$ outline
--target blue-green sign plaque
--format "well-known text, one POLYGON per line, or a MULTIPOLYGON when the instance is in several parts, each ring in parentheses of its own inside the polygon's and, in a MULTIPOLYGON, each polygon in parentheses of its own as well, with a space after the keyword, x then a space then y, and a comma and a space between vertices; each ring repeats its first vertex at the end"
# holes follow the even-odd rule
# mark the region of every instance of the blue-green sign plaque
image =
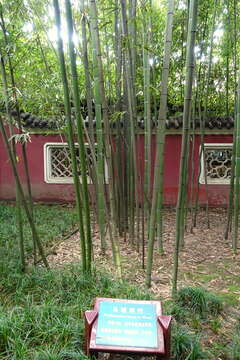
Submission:
POLYGON ((127 347, 158 348, 157 316, 156 305, 149 303, 149 304, 137 302, 136 303, 102 301, 99 308, 98 321, 96 336, 96 345, 117 346, 127 347))

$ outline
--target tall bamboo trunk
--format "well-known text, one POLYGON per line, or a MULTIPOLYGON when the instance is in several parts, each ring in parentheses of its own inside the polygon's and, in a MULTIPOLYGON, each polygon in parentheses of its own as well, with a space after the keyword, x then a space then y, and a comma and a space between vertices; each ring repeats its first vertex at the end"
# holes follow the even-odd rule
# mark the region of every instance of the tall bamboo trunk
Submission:
POLYGON ((182 223, 182 214, 184 211, 185 198, 185 194, 187 190, 187 175, 188 159, 186 156, 188 152, 187 145, 188 147, 188 141, 189 123, 191 107, 192 90, 194 70, 194 51, 197 20, 198 0, 190 0, 189 20, 188 25, 187 51, 186 58, 186 72, 185 91, 184 102, 183 125, 182 141, 180 166, 179 183, 178 196, 176 216, 176 234, 174 254, 174 265, 173 272, 172 291, 172 295, 175 296, 177 292, 178 268, 179 254, 181 233, 183 224, 182 223))
POLYGON ((32 233, 33 238, 36 240, 36 244, 43 262, 46 267, 49 268, 49 266, 46 258, 44 252, 40 239, 38 235, 36 227, 33 220, 31 210, 27 201, 24 194, 21 184, 18 172, 17 171, 16 162, 16 158, 15 158, 10 146, 6 132, 4 126, 2 118, 0 116, 0 132, 2 133, 3 139, 8 155, 12 168, 15 181, 17 185, 19 196, 26 214, 32 233))
POLYGON ((78 174, 78 170, 74 138, 73 127, 71 116, 70 94, 67 77, 62 37, 61 36, 61 18, 59 4, 58 0, 53 0, 53 3, 55 15, 55 19, 57 30, 58 36, 57 40, 59 61, 64 93, 64 103, 66 116, 67 120, 68 134, 68 140, 70 149, 72 164, 72 168, 75 188, 78 217, 80 234, 81 253, 82 265, 83 270, 85 273, 88 269, 88 263, 86 251, 86 240, 85 236, 84 225, 82 201, 80 191, 80 183, 78 174))
MULTIPOLYGON (((211 33, 210 48, 208 65, 207 80, 206 92, 204 92, 205 103, 204 106, 204 123, 206 123, 206 121, 208 113, 208 103, 210 87, 210 79, 212 67, 213 47, 213 43, 214 35, 216 24, 217 2, 219 1, 215 0, 214 5, 214 9, 212 25, 211 33)), ((204 144, 204 127, 202 127, 201 130, 201 143, 204 162, 204 175, 206 194, 206 209, 207 223, 209 229, 210 227, 209 213, 209 209, 208 192, 209 194, 208 186, 206 170, 204 144)))
POLYGON ((167 107, 167 95, 168 83, 169 67, 171 50, 172 38, 173 17, 174 7, 174 0, 168 0, 168 10, 166 26, 165 44, 164 53, 162 72, 160 106, 158 119, 158 123, 156 139, 156 144, 157 150, 155 162, 155 166, 152 201, 151 212, 149 226, 148 248, 147 253, 147 266, 146 285, 149 287, 151 284, 151 276, 153 260, 153 256, 154 242, 156 231, 155 232, 156 224, 156 216, 162 216, 162 212, 159 214, 156 213, 158 203, 158 199, 160 196, 160 206, 162 210, 163 198, 163 180, 164 158, 165 130, 167 107))
POLYGON ((108 116, 107 109, 107 104, 105 94, 104 80, 102 60, 100 41, 98 25, 98 18, 96 4, 95 0, 90 0, 91 24, 91 28, 93 39, 93 47, 95 50, 93 54, 97 66, 96 71, 97 79, 96 77, 97 82, 95 85, 97 93, 99 97, 99 104, 100 106, 99 111, 102 111, 103 115, 104 131, 105 135, 104 139, 106 160, 108 168, 109 194, 110 213, 109 216, 110 225, 112 233, 112 238, 111 236, 113 255, 119 276, 121 279, 121 259, 120 254, 119 241, 116 229, 116 206, 114 196, 114 170, 112 160, 111 138, 110 129, 108 116))
MULTIPOLYGON (((16 202, 17 206, 17 219, 18 223, 19 241, 19 249, 20 255, 21 269, 24 273, 26 269, 25 251, 24 246, 23 226, 22 217, 21 206, 18 189, 16 182, 15 183, 16 202)), ((3 89, 4 99, 6 112, 9 126, 10 133, 10 137, 14 136, 13 135, 13 127, 11 124, 11 118, 9 106, 8 89, 7 79, 5 67, 4 59, 0 51, 1 74, 2 76, 3 89)), ((17 158, 16 151, 15 141, 14 138, 11 142, 11 148, 15 159, 17 158)))
MULTIPOLYGON (((5 24, 3 13, 3 8, 1 3, 0 6, 0 25, 2 29, 5 44, 6 48, 6 54, 7 58, 11 84, 14 103, 17 115, 17 123, 20 133, 22 133, 22 126, 20 116, 20 111, 17 97, 14 70, 12 63, 10 51, 10 46, 8 38, 9 36, 5 24)), ((33 217, 33 205, 31 185, 28 163, 26 148, 26 143, 23 141, 22 146, 23 162, 26 180, 27 181, 28 199, 30 205, 30 209, 32 213, 32 219, 33 217)), ((20 242, 24 242, 21 238, 23 235, 23 230, 21 229, 22 225, 21 205, 17 188, 16 186, 16 194, 18 211, 17 212, 19 226, 20 234, 20 242)), ((36 266, 37 260, 37 247, 36 240, 33 236, 33 247, 34 263, 36 266)), ((16 148, 14 144, 13 149, 16 148)))
MULTIPOLYGON (((231 41, 233 49, 233 53, 234 75, 235 97, 235 104, 234 119, 235 117, 234 125, 233 148, 232 154, 231 175, 230 187, 228 200, 227 221, 224 237, 227 241, 229 231, 231 231, 232 221, 233 210, 234 194, 234 186, 235 172, 236 150, 236 130, 237 108, 237 54, 237 18, 236 20, 237 15, 236 0, 234 0, 233 5, 234 3, 233 9, 234 7, 234 21, 233 38, 231 35, 231 41)), ((229 34, 232 34, 230 27, 229 28, 229 34)), ((228 17, 230 18, 230 13, 229 11, 228 17)), ((228 10, 230 11, 229 7, 228 10)))
POLYGON ((94 138, 93 119, 93 109, 92 102, 93 96, 91 84, 90 71, 89 67, 88 50, 87 34, 86 19, 86 11, 85 0, 81 0, 80 3, 81 17, 82 15, 81 22, 82 46, 83 57, 83 61, 85 80, 86 97, 87 101, 88 120, 89 124, 89 129, 90 137, 92 144, 93 146, 95 142, 94 138))
POLYGON ((73 90, 73 94, 75 110, 75 114, 77 123, 77 136, 79 148, 80 158, 80 164, 82 184, 84 215, 83 219, 85 223, 84 229, 86 242, 86 261, 87 271, 91 273, 92 247, 91 229, 90 210, 88 192, 87 173, 86 158, 85 145, 83 131, 83 121, 81 113, 80 104, 80 98, 78 82, 78 76, 76 64, 76 57, 75 53, 74 44, 72 40, 73 34, 73 25, 71 5, 70 0, 65 0, 66 15, 68 30, 68 40, 71 70, 73 90))
POLYGON ((150 17, 150 6, 146 6, 148 7, 143 9, 144 13, 143 24, 143 73, 144 77, 143 81, 144 97, 144 117, 145 131, 144 142, 145 150, 144 173, 144 197, 148 200, 143 202, 147 205, 146 210, 149 210, 150 193, 151 181, 151 124, 151 107, 150 84, 150 56, 148 48, 150 41, 150 24, 151 26, 150 17))
POLYGON ((239 73, 238 83, 238 87, 237 106, 237 112, 236 135, 235 139, 236 143, 236 152, 235 171, 234 192, 234 224, 233 245, 233 249, 234 253, 237 253, 238 242, 239 222, 239 205, 240 175, 240 75, 239 73))
POLYGON ((135 240, 135 219, 134 214, 135 208, 137 213, 137 218, 138 220, 139 206, 139 180, 137 168, 136 137, 135 139, 136 131, 136 104, 134 90, 135 89, 134 84, 135 80, 133 77, 134 72, 132 66, 132 55, 130 43, 129 38, 129 32, 127 18, 126 4, 126 0, 120 0, 121 5, 122 23, 122 27, 124 39, 126 44, 125 48, 124 57, 125 72, 126 88, 128 105, 129 125, 130 129, 129 140, 129 183, 130 205, 130 240, 133 244, 135 240))

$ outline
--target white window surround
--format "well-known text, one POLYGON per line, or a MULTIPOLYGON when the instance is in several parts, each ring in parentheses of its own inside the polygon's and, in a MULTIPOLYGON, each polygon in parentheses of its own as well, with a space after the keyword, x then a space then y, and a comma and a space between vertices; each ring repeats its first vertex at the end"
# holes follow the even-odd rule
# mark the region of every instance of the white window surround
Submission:
MULTIPOLYGON (((73 177, 69 174, 71 174, 71 170, 69 154, 69 148, 68 143, 64 142, 49 142, 44 144, 44 182, 51 184, 74 184, 73 177), (55 163, 53 162, 55 159, 55 163)), ((105 182, 108 183, 108 171, 107 166, 105 161, 105 182)), ((87 176, 87 180, 88 184, 92 184, 92 180, 91 180, 90 176, 87 176)), ((75 143, 75 146, 78 147, 78 143, 75 143)), ((88 143, 85 143, 85 146, 88 147, 88 143)), ((80 177, 80 183, 81 181, 81 174, 80 177)))
MULTIPOLYGON (((207 183, 211 185, 212 184, 219 185, 230 184, 230 180, 231 178, 230 174, 231 168, 231 159, 230 155, 229 150, 232 150, 233 143, 204 143, 205 161, 207 165, 207 183), (223 155, 225 150, 225 155, 223 159, 219 159, 213 156, 215 154, 210 152, 213 150, 218 150, 223 155)), ((205 166, 204 161, 204 155, 202 151, 200 162, 201 160, 201 172, 199 180, 200 184, 205 184, 204 170, 205 166)), ((199 151, 201 154, 201 144, 199 151)))

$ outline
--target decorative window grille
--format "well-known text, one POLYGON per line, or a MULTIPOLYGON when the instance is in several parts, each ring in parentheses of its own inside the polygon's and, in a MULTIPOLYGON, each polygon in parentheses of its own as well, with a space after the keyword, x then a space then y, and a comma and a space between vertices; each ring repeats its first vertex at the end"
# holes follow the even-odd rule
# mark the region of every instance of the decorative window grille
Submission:
POLYGON ((206 175, 208 184, 230 184, 231 174, 232 150, 232 144, 228 143, 224 144, 215 144, 205 143, 204 146, 204 155, 202 151, 201 160, 201 168, 200 183, 205 184, 204 168, 206 171, 206 175))
MULTIPOLYGON (((46 143, 44 146, 44 174, 45 182, 49 183, 68 184, 73 184, 72 164, 70 151, 69 147, 67 143, 46 143)), ((91 175, 91 171, 93 163, 92 155, 90 148, 86 142, 85 147, 86 147, 87 167, 87 180, 88 184, 92 184, 91 175)), ((78 144, 75 144, 80 181, 81 181, 80 166, 79 149, 78 144)), ((106 163, 105 164, 105 182, 108 183, 108 173, 106 163)), ((95 147, 96 151, 97 156, 97 147, 95 147)))

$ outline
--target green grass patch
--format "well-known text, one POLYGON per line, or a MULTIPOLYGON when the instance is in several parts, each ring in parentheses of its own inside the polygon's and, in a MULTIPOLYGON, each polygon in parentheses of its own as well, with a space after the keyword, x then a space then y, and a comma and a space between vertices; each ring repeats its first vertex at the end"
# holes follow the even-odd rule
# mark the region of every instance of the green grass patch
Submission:
POLYGON ((230 292, 228 293, 224 293, 226 292, 222 293, 221 292, 221 297, 224 301, 225 302, 229 305, 231 305, 231 306, 239 308, 239 294, 230 292))
POLYGON ((216 315, 220 314, 223 309, 223 304, 222 299, 218 296, 208 291, 203 288, 194 288, 188 287, 190 288, 183 288, 178 292, 177 303, 179 306, 184 308, 194 314, 198 314, 199 316, 204 318, 208 315, 216 315))
POLYGON ((231 284, 233 285, 229 285, 228 288, 230 292, 238 292, 236 293, 240 294, 240 289, 239 285, 231 284))
POLYGON ((172 359, 175 360, 195 360, 206 359, 204 352, 202 351, 198 337, 194 335, 189 333, 184 327, 177 326, 173 328, 172 345, 172 359))
MULTIPOLYGON (((75 209, 63 206, 43 205, 34 205, 34 219, 41 240, 44 247, 53 245, 57 238, 65 235, 74 227, 77 222, 77 217, 75 209)), ((1 224, 0 229, 0 251, 1 255, 0 260, 0 273, 6 272, 6 268, 9 271, 19 266, 18 235, 18 230, 16 218, 16 206, 3 203, 0 206, 0 220, 1 224)), ((25 214, 23 214, 24 236, 24 241, 25 251, 28 256, 32 253, 32 234, 27 220, 25 214)))
POLYGON ((120 283, 99 272, 89 276, 83 276, 80 268, 74 267, 48 271, 44 269, 37 269, 30 274, 11 273, 7 278, 1 278, 0 285, 0 301, 1 305, 0 310, 0 358, 5 360, 10 359, 49 359, 72 360, 85 358, 82 352, 83 346, 83 331, 84 325, 82 317, 85 310, 92 309, 94 298, 99 297, 109 297, 133 299, 150 299, 150 293, 129 285, 127 282, 120 283))

